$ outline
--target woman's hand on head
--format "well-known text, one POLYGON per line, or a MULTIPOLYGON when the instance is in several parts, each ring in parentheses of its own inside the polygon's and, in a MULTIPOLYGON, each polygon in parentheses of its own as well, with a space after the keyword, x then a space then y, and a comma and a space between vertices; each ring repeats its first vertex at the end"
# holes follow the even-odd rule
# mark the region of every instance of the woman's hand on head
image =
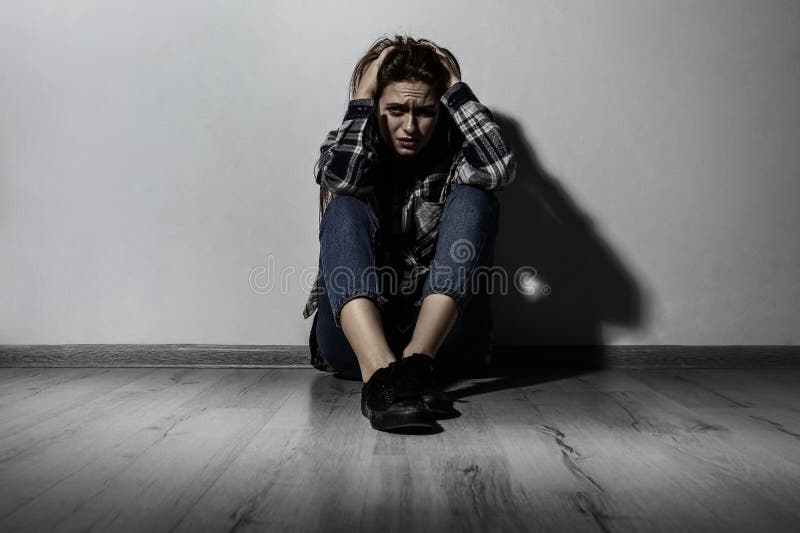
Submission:
POLYGON ((381 65, 389 51, 395 47, 393 46, 389 46, 382 50, 379 56, 368 65, 360 80, 354 97, 355 99, 370 98, 374 98, 377 90, 377 75, 381 65))
POLYGON ((449 74, 449 79, 447 83, 448 88, 461 81, 458 75, 457 70, 448 55, 444 53, 440 47, 429 41, 422 43, 423 44, 432 47, 437 53, 442 64, 449 74))

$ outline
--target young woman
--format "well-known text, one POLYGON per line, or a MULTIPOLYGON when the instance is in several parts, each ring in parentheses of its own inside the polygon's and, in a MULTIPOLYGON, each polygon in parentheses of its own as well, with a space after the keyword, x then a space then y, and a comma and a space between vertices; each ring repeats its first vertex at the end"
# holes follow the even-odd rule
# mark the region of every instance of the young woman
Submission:
POLYGON ((351 78, 351 98, 341 126, 328 134, 315 167, 316 182, 320 185, 319 276, 303 311, 306 318, 317 309, 311 335, 312 359, 329 366, 342 377, 363 380, 361 410, 376 430, 436 428, 436 419, 453 414, 452 403, 439 386, 433 370, 448 367, 456 370, 490 354, 492 322, 487 270, 492 265, 498 218, 498 203, 492 191, 507 187, 514 181, 516 162, 491 113, 461 79, 460 67, 452 53, 428 40, 398 36, 377 40, 358 63, 351 78))

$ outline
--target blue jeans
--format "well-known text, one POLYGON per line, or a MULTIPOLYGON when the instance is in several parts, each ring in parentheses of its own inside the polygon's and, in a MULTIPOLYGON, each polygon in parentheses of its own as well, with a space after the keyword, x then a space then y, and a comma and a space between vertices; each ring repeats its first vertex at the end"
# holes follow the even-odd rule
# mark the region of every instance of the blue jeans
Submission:
POLYGON ((497 231, 499 211, 498 201, 493 193, 470 185, 456 184, 449 193, 442 209, 434 258, 425 280, 412 295, 394 294, 386 290, 384 273, 391 270, 377 263, 378 247, 383 238, 378 217, 370 206, 362 200, 351 196, 334 196, 325 210, 320 226, 320 267, 318 306, 317 340, 320 354, 343 378, 360 379, 360 370, 356 356, 341 328, 340 316, 342 308, 351 298, 364 297, 372 299, 381 311, 383 329, 389 345, 396 355, 400 355, 410 340, 413 330, 402 332, 396 326, 395 320, 401 307, 407 310, 412 304, 417 314, 424 298, 431 293, 447 294, 454 298, 458 307, 458 318, 435 355, 438 361, 451 365, 474 364, 474 359, 485 355, 491 343, 492 316, 489 284, 497 231))

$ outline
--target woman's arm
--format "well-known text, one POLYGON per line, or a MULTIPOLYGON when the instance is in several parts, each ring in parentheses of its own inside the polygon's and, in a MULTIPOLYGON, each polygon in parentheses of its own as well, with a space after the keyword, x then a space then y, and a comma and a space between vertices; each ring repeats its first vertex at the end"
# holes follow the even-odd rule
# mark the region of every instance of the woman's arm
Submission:
POLYGON ((372 142, 376 119, 374 112, 378 70, 393 46, 383 49, 378 56, 367 65, 354 94, 354 99, 350 100, 343 122, 338 131, 333 131, 329 133, 321 148, 321 155, 315 166, 316 182, 334 194, 360 196, 373 185, 368 182, 369 172, 378 157, 372 142))
POLYGON ((442 95, 441 101, 447 108, 465 139, 454 161, 455 170, 453 174, 455 182, 474 185, 487 190, 497 190, 506 188, 514 181, 516 173, 516 159, 512 149, 504 140, 490 110, 480 103, 466 83, 458 80, 442 95))
POLYGON ((367 176, 377 157, 370 141, 374 118, 373 113, 374 106, 373 98, 350 100, 342 125, 339 129, 329 132, 320 149, 321 154, 315 166, 315 177, 318 184, 335 194, 360 196, 371 185, 367 183, 367 176))

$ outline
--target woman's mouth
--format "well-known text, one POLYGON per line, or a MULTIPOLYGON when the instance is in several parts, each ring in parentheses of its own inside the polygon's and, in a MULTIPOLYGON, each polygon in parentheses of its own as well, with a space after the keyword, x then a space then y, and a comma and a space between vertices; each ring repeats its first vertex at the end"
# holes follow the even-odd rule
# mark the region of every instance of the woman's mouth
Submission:
POLYGON ((398 141, 401 146, 405 148, 413 148, 416 146, 417 142, 416 140, 410 139, 402 139, 401 137, 398 141))

